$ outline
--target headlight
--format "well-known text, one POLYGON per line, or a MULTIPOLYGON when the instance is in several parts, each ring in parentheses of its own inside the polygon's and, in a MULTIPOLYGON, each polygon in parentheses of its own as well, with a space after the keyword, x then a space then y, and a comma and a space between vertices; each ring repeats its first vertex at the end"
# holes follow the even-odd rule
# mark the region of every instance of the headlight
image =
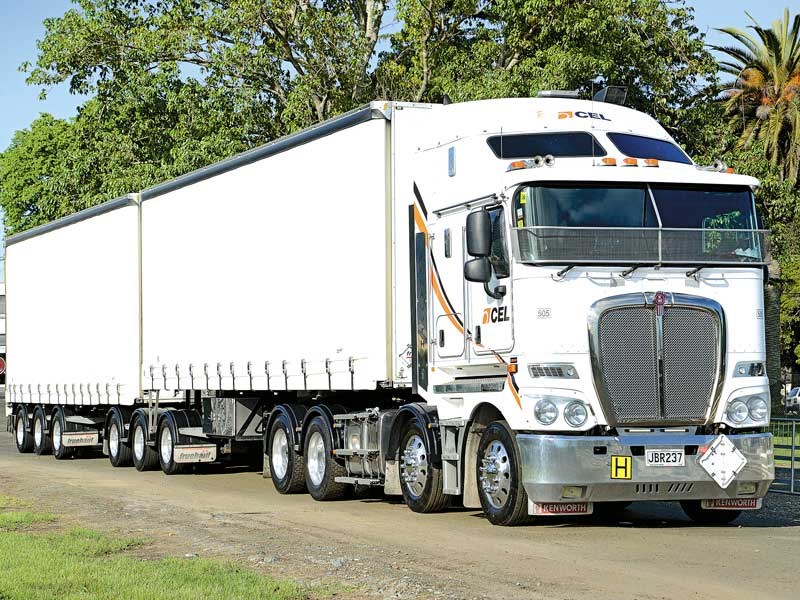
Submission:
POLYGON ((727 415, 730 420, 735 423, 742 423, 747 419, 749 412, 748 406, 741 400, 736 399, 729 404, 727 410, 727 415))
POLYGON ((537 421, 544 425, 550 425, 554 423, 558 416, 558 411, 555 404, 549 400, 545 399, 542 399, 535 405, 534 414, 537 421))
POLYGON ((747 405, 750 418, 755 421, 766 421, 769 411, 769 406, 765 399, 761 396, 756 395, 750 397, 747 401, 747 405))
POLYGON ((572 401, 564 408, 564 417, 568 424, 573 427, 580 427, 585 423, 588 417, 588 411, 585 405, 581 402, 577 401, 572 401))

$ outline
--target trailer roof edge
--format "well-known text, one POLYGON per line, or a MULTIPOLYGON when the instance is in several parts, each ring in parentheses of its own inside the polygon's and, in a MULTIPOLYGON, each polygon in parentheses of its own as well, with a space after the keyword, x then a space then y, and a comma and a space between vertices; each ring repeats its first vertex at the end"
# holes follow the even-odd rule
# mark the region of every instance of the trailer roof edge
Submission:
POLYGON ((359 108, 355 109, 336 117, 244 152, 229 158, 143 190, 141 194, 141 200, 145 201, 249 164, 302 145, 312 141, 365 122, 376 119, 389 119, 388 114, 378 108, 379 103, 374 102, 359 108))
POLYGON ((134 195, 126 195, 80 211, 33 228, 18 233, 5 238, 5 245, 6 247, 70 225, 79 222, 101 215, 123 207, 134 205, 137 203, 134 195))

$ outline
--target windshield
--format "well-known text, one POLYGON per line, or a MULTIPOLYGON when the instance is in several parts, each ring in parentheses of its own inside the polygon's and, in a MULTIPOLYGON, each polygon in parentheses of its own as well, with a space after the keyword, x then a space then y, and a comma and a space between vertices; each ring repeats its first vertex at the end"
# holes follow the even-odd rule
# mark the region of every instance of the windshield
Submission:
POLYGON ((581 184, 561 182, 520 185, 514 196, 515 222, 520 260, 527 262, 612 262, 660 264, 666 262, 699 263, 763 262, 764 233, 759 232, 752 192, 748 187, 645 184, 581 184))

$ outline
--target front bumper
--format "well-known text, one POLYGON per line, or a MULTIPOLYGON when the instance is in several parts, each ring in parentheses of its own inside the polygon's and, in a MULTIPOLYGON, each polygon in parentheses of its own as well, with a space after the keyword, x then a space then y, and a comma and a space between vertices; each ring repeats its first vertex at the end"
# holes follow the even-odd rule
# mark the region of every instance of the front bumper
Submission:
POLYGON ((723 490, 697 462, 701 451, 691 454, 692 449, 710 445, 717 436, 711 435, 687 435, 657 434, 610 437, 559 436, 518 434, 517 440, 520 451, 523 484, 531 502, 597 501, 680 500, 756 497, 765 496, 774 478, 773 448, 771 433, 727 436, 747 459, 747 463, 728 487, 723 490), (662 449, 687 448, 685 467, 647 467, 643 451, 645 447, 662 449), (612 456, 631 457, 630 479, 611 479, 612 456), (756 482, 756 494, 739 495, 739 485, 744 482, 756 482), (583 487, 581 498, 563 496, 564 486, 583 487))

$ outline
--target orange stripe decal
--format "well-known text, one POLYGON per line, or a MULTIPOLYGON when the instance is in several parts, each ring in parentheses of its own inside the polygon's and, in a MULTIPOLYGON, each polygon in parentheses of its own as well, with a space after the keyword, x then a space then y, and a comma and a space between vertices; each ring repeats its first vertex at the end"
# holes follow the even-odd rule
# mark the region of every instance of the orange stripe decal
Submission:
POLYGON ((515 383, 512 378, 511 374, 507 374, 507 379, 509 386, 509 388, 519 408, 522 410, 521 399, 517 391, 515 383))
POLYGON ((436 296, 444 312, 457 330, 463 335, 464 331, 462 326, 456 320, 451 312, 451 310, 447 305, 445 301, 434 272, 432 268, 429 269, 431 283, 436 296))

